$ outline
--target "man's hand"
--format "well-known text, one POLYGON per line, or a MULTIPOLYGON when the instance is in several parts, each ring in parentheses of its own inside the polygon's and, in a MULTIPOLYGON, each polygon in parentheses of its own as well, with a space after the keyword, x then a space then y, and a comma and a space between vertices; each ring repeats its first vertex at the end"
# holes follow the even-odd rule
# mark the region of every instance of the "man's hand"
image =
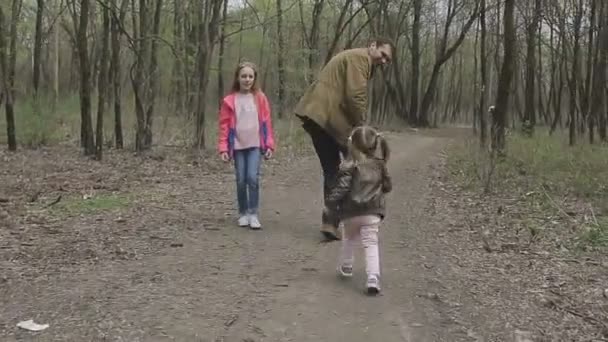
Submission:
POLYGON ((273 151, 271 149, 267 149, 265 153, 264 154, 265 159, 267 159, 267 160, 271 158, 272 158, 273 154, 273 151))

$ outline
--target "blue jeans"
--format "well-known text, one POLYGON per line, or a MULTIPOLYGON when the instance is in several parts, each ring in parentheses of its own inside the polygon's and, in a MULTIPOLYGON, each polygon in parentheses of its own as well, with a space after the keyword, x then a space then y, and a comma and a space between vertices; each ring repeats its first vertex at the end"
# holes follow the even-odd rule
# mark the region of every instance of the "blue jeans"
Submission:
POLYGON ((236 177, 238 209, 240 215, 251 214, 257 214, 259 205, 259 179, 261 155, 261 150, 258 148, 249 148, 247 149, 234 151, 234 161, 236 177))

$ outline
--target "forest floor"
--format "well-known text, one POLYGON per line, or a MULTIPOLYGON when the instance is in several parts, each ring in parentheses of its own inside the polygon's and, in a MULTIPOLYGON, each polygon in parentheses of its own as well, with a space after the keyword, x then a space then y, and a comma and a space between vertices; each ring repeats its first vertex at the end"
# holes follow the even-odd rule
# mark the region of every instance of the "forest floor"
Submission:
MULTIPOLYGON (((383 293, 375 298, 363 294, 364 266, 359 252, 353 280, 341 281, 334 274, 339 242, 320 243, 319 223, 321 203, 320 166, 310 153, 301 156, 281 155, 263 164, 261 209, 262 231, 252 231, 235 226, 235 197, 233 169, 210 154, 209 158, 195 157, 176 148, 165 147, 143 157, 128 151, 108 151, 103 162, 89 161, 73 145, 0 153, 0 341, 383 341, 608 341, 607 254, 588 252, 572 255, 551 243, 532 243, 510 220, 523 214, 522 205, 495 195, 493 201, 461 188, 446 165, 450 145, 471 134, 467 129, 451 129, 388 134, 393 152, 390 168, 395 185, 388 202, 388 216, 380 233, 383 293), (17 322, 28 320, 51 325, 44 331, 32 332, 17 328, 17 322)), ((567 225, 567 218, 553 217, 554 225, 567 225)))

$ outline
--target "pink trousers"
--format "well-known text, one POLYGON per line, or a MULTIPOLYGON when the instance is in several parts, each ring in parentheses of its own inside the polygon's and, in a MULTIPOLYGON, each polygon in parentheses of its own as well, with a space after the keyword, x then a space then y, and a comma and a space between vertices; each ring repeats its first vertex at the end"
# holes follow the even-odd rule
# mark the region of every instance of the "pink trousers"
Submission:
POLYGON ((355 245, 361 242, 365 252, 366 272, 368 276, 374 275, 378 277, 380 276, 378 237, 379 226, 381 221, 379 217, 375 215, 367 215, 354 217, 343 221, 344 225, 342 237, 342 247, 339 259, 339 265, 352 266, 354 262, 354 251, 355 245))

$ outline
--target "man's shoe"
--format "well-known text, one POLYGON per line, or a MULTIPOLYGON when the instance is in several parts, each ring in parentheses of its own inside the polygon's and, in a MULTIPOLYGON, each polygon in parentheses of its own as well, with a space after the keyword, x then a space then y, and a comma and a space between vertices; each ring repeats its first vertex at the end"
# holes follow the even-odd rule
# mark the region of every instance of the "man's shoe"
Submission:
POLYGON ((327 241, 336 241, 341 239, 339 233, 338 228, 332 225, 327 224, 323 224, 321 228, 321 232, 327 241))

